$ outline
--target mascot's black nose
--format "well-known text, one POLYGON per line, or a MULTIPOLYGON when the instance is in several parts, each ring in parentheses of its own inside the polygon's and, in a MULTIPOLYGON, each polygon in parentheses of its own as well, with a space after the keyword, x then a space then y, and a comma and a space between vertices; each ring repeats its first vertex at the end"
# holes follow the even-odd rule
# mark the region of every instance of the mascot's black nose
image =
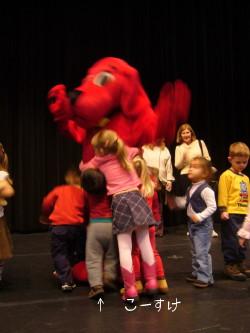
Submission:
POLYGON ((69 98, 72 105, 74 105, 79 95, 83 93, 82 92, 77 90, 72 90, 74 91, 68 91, 67 94, 69 98))

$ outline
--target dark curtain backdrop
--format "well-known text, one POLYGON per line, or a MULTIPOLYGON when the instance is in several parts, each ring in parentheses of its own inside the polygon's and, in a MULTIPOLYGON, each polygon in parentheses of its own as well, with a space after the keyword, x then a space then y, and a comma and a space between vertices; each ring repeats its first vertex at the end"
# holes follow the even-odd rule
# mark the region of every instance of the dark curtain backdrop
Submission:
POLYGON ((1 38, 0 65, 0 142, 4 143, 10 159, 11 173, 15 183, 16 195, 8 207, 8 214, 13 231, 26 232, 45 230, 38 222, 41 199, 53 186, 62 182, 64 172, 68 166, 79 163, 82 151, 78 145, 62 137, 57 131, 46 106, 46 95, 49 88, 58 83, 65 83, 72 87, 78 85, 86 70, 92 63, 104 56, 115 56, 123 58, 139 70, 145 88, 154 105, 163 82, 180 78, 185 80, 191 88, 193 96, 190 121, 200 138, 204 139, 208 146, 216 166, 222 170, 227 166, 226 158, 229 143, 238 140, 243 140, 250 144, 249 126, 250 78, 249 66, 250 56, 250 9, 246 2, 225 0, 211 1, 172 1, 145 1, 140 5, 122 1, 110 5, 106 2, 101 5, 96 1, 62 7, 54 2, 46 7, 37 7, 15 8, 14 4, 8 8, 2 8, 0 16, 1 38))

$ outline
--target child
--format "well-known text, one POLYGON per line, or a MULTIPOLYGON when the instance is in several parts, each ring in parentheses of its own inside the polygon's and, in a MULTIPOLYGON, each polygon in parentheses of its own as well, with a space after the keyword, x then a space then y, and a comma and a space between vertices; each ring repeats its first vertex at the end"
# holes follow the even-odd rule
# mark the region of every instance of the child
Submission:
POLYGON ((247 249, 241 247, 238 242, 237 235, 238 230, 241 228, 245 217, 247 213, 247 209, 249 200, 249 178, 242 173, 247 166, 249 158, 249 148, 245 143, 237 142, 231 145, 229 149, 229 155, 228 160, 231 165, 231 168, 225 171, 221 176, 219 182, 218 204, 221 214, 221 230, 222 250, 224 257, 225 267, 224 271, 225 275, 234 280, 241 281, 245 281, 250 275, 250 270, 246 268, 244 263, 245 259, 245 250, 247 249))
POLYGON ((211 256, 209 253, 211 245, 213 226, 212 215, 216 210, 216 206, 215 193, 209 186, 207 182, 212 176, 212 169, 211 164, 205 157, 196 157, 191 161, 188 173, 188 179, 191 181, 192 185, 188 188, 186 198, 181 200, 180 197, 176 203, 179 208, 186 206, 189 219, 188 223, 189 237, 191 241, 192 265, 193 270, 191 275, 186 278, 187 282, 191 282, 196 288, 205 288, 213 285, 214 281, 212 271, 212 261, 211 256))
POLYGON ((2 284, 2 277, 4 266, 5 261, 9 259, 13 256, 12 251, 12 241, 9 229, 6 221, 4 215, 4 207, 7 203, 5 199, 10 197, 14 195, 14 191, 11 185, 11 182, 9 178, 8 169, 8 158, 6 152, 5 152, 2 144, 0 142, 0 284, 2 284))
POLYGON ((52 225, 51 232, 51 253, 58 279, 59 278, 61 285, 61 290, 66 292, 71 291, 76 287, 72 277, 71 266, 75 263, 80 261, 84 248, 83 233, 84 235, 83 224, 85 220, 84 214, 85 202, 85 194, 81 186, 81 180, 79 171, 71 169, 66 172, 65 179, 66 185, 59 186, 54 189, 43 199, 42 208, 43 215, 47 216, 52 225))
POLYGON ((168 149, 165 144, 164 139, 159 139, 155 142, 147 145, 142 146, 143 155, 143 159, 145 160, 147 166, 151 169, 157 170, 158 185, 158 189, 157 189, 161 205, 160 208, 162 217, 157 226, 156 234, 159 236, 163 236, 164 232, 164 228, 165 210, 165 204, 166 200, 167 192, 171 192, 173 183, 175 179, 173 175, 173 169, 171 159, 171 155, 168 149))
POLYGON ((90 218, 87 230, 86 253, 86 263, 88 274, 88 278, 91 289, 89 293, 89 298, 94 299, 98 299, 104 295, 104 287, 110 289, 117 289, 116 283, 117 275, 118 258, 116 244, 112 231, 112 218, 111 203, 106 193, 106 183, 104 175, 96 169, 90 169, 83 172, 82 177, 83 187, 86 191, 90 218))
POLYGON ((108 195, 112 196, 113 226, 113 231, 117 236, 119 252, 121 271, 125 288, 124 300, 129 303, 138 300, 138 294, 135 285, 135 277, 133 269, 132 254, 132 232, 135 231, 138 245, 140 249, 143 261, 143 267, 145 283, 145 289, 148 294, 155 294, 157 291, 157 285, 155 265, 155 260, 149 237, 148 226, 154 223, 152 213, 145 200, 139 192, 138 187, 141 183, 136 173, 130 160, 138 153, 138 149, 126 148, 123 142, 114 131, 108 130, 102 130, 95 135, 92 140, 92 144, 94 147, 96 156, 90 162, 84 165, 81 161, 80 168, 82 171, 90 168, 98 168, 102 171, 106 178, 108 195))
MULTIPOLYGON (((149 171, 145 162, 142 158, 138 157, 134 157, 133 164, 137 173, 140 178, 142 183, 141 190, 142 195, 146 198, 149 206, 152 210, 155 221, 158 222, 161 220, 159 202, 157 193, 155 189, 156 184, 155 184, 150 176, 149 171)), ((165 294, 168 292, 168 287, 167 282, 165 278, 165 274, 163 265, 162 260, 157 248, 156 241, 156 229, 154 225, 149 228, 149 235, 151 244, 154 254, 156 262, 156 271, 157 275, 158 289, 160 293, 165 294)), ((133 253, 132 251, 134 269, 136 278, 136 285, 138 292, 142 292, 143 288, 141 280, 141 267, 140 252, 135 238, 133 245, 133 253)))

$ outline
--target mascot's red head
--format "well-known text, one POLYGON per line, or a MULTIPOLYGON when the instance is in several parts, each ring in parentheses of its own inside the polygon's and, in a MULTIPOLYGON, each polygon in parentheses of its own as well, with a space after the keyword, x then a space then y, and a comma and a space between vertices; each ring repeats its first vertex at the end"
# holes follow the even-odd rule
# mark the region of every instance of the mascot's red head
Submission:
POLYGON ((142 86, 137 70, 129 65, 123 60, 116 58, 109 57, 100 60, 89 69, 87 75, 82 81, 82 84, 69 93, 64 85, 58 85, 50 90, 49 95, 50 110, 61 129, 77 141, 83 143, 85 151, 83 154, 84 160, 88 160, 92 153, 89 145, 92 135, 101 128, 107 128, 115 130, 118 134, 128 145, 135 146, 139 146, 151 142, 160 137, 164 137, 168 143, 173 140, 177 123, 187 119, 190 102, 190 92, 186 85, 182 82, 178 81, 174 84, 167 84, 162 91, 155 111, 152 109, 151 104, 142 86))

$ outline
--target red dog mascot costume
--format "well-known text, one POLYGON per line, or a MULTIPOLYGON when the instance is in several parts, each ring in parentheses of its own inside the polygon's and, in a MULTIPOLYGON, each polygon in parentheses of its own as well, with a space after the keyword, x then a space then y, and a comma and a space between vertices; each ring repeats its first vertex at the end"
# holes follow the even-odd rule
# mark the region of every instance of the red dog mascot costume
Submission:
POLYGON ((116 58, 109 57, 100 60, 90 68, 86 76, 82 81, 81 85, 71 92, 67 92, 65 85, 57 85, 51 89, 48 96, 49 100, 49 108, 60 131, 82 145, 83 149, 82 159, 86 163, 93 155, 93 149, 90 143, 92 136, 101 128, 114 129, 127 145, 140 147, 145 144, 153 142, 156 138, 165 138, 167 144, 173 141, 178 123, 186 121, 188 115, 191 97, 190 92, 186 84, 181 81, 177 81, 173 84, 169 83, 165 84, 160 94, 155 110, 153 110, 150 101, 141 84, 137 70, 129 65, 123 60, 116 58))
MULTIPOLYGON (((142 86, 140 80, 137 70, 129 65, 124 61, 117 58, 109 57, 100 60, 91 67, 80 85, 71 92, 67 90, 65 86, 60 84, 52 88, 48 95, 49 107, 54 119, 57 124, 60 131, 75 141, 82 145, 82 161, 87 162, 95 155, 91 143, 92 136, 101 129, 111 129, 115 131, 128 146, 135 146, 140 147, 145 144, 153 142, 158 138, 165 138, 167 145, 174 140, 177 124, 185 122, 188 116, 191 98, 190 92, 186 84, 181 81, 177 81, 165 84, 162 89, 156 106, 154 111, 145 91, 142 86)), ((75 277, 77 278, 81 270, 75 270, 75 277)))

